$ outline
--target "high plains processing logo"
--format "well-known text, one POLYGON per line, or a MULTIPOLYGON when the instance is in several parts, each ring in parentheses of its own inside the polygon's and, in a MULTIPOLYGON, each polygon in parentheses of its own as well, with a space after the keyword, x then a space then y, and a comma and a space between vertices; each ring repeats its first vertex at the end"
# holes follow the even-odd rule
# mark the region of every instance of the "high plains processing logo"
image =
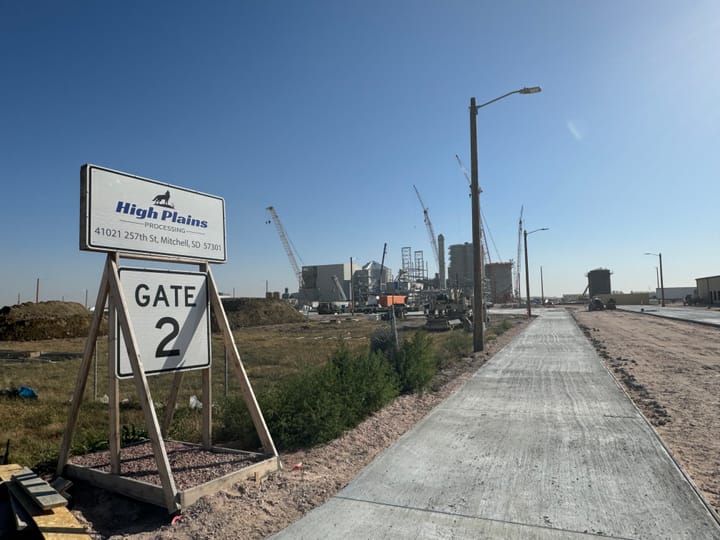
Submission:
POLYGON ((208 221, 193 216, 189 214, 185 215, 175 210, 174 204, 171 201, 171 194, 169 190, 164 193, 158 194, 152 199, 151 204, 139 206, 135 203, 118 200, 116 207, 116 213, 132 216, 139 220, 145 220, 146 226, 157 228, 167 228, 165 227, 154 227, 153 221, 204 229, 208 227, 208 221), (161 210, 154 208, 159 206, 161 210))

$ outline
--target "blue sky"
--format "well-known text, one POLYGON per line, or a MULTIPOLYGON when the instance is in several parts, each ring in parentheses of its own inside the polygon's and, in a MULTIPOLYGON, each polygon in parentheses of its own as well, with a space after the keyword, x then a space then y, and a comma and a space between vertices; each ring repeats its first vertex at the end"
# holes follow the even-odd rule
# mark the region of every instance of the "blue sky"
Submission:
POLYGON ((589 269, 611 268, 613 289, 645 291, 655 287, 657 259, 644 252, 663 252, 665 286, 690 286, 696 277, 720 274, 717 235, 720 157, 720 3, 713 1, 431 1, 96 2, 0 1, 1 213, 4 225, 0 271, 0 306, 34 299, 36 279, 40 278, 40 300, 61 299, 84 302, 86 289, 94 300, 104 259, 102 254, 79 251, 79 166, 90 163, 224 197, 226 202, 228 262, 212 269, 221 290, 239 295, 263 296, 267 281, 271 290, 294 289, 295 279, 274 227, 267 224, 266 206, 274 205, 305 265, 381 259, 383 243, 388 242, 387 265, 398 271, 403 245, 424 251, 432 273, 436 268, 413 183, 420 190, 436 232, 445 234, 446 245, 471 241, 469 190, 454 155, 470 167, 468 103, 473 96, 481 103, 524 86, 541 85, 540 95, 515 95, 478 111, 479 167, 483 210, 501 260, 517 259, 517 220, 524 204, 526 229, 550 228, 530 236, 531 290, 539 292, 539 266, 543 267, 545 295, 582 292, 589 269))

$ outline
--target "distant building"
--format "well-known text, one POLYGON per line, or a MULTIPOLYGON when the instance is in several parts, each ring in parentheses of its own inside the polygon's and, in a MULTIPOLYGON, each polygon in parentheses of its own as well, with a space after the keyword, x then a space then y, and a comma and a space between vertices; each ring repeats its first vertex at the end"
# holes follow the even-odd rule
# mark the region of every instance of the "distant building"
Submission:
MULTIPOLYGON (((697 289, 692 287, 664 287, 664 297, 666 302, 672 302, 683 301, 688 296, 693 297, 697 296, 697 289)), ((658 299, 662 298, 663 292, 662 288, 657 288, 655 294, 658 299)))
POLYGON ((346 263, 334 264, 306 266, 302 266, 302 272, 303 286, 298 293, 299 303, 310 305, 314 302, 325 301, 340 301, 343 293, 349 299, 350 264, 346 263), (342 293, 338 290, 333 277, 336 277, 342 288, 342 293))
MULTIPOLYGON (((447 284, 448 288, 460 289, 466 296, 472 296, 474 285, 473 245, 469 243, 449 245, 450 263, 448 267, 447 284)), ((485 302, 505 303, 512 301, 512 273, 513 263, 509 262, 485 263, 483 277, 485 302)))
POLYGON ((461 289, 467 296, 472 294, 474 281, 473 276, 473 245, 467 242, 463 244, 449 245, 449 251, 450 261, 448 266, 447 285, 450 288, 461 289))
POLYGON ((485 276, 489 285, 491 301, 496 304, 504 303, 508 303, 512 301, 513 290, 512 286, 513 282, 512 274, 513 262, 498 262, 496 263, 489 263, 485 264, 485 276))
POLYGON ((376 261, 370 261, 358 269, 354 270, 352 279, 353 297, 356 303, 361 304, 366 303, 368 295, 376 293, 385 292, 394 289, 390 284, 393 279, 392 270, 386 266, 382 266, 376 261))
POLYGON ((720 275, 700 278, 696 278, 697 290, 697 296, 701 302, 708 304, 720 304, 720 275))

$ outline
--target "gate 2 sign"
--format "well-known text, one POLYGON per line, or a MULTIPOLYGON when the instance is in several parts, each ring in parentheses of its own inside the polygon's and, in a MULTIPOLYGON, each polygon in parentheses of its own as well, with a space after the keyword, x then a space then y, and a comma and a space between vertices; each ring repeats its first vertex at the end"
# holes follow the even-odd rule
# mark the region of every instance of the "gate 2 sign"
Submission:
MULTIPOLYGON (((211 356, 207 274, 194 272, 176 272, 125 267, 119 269, 121 286, 126 298, 128 313, 134 329, 138 350, 146 375, 205 368, 210 366, 211 356)), ((124 338, 117 324, 117 334, 116 374, 118 378, 130 378, 133 373, 124 338)))

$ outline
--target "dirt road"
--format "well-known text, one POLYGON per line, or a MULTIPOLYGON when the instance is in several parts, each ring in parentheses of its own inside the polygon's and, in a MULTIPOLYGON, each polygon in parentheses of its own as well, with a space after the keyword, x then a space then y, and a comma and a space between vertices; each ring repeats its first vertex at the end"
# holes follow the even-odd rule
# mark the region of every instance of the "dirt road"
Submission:
POLYGON ((619 311, 590 312, 586 311, 574 311, 575 318, 597 349, 609 369, 653 426, 673 455, 716 511, 720 513, 720 329, 690 323, 619 311))

